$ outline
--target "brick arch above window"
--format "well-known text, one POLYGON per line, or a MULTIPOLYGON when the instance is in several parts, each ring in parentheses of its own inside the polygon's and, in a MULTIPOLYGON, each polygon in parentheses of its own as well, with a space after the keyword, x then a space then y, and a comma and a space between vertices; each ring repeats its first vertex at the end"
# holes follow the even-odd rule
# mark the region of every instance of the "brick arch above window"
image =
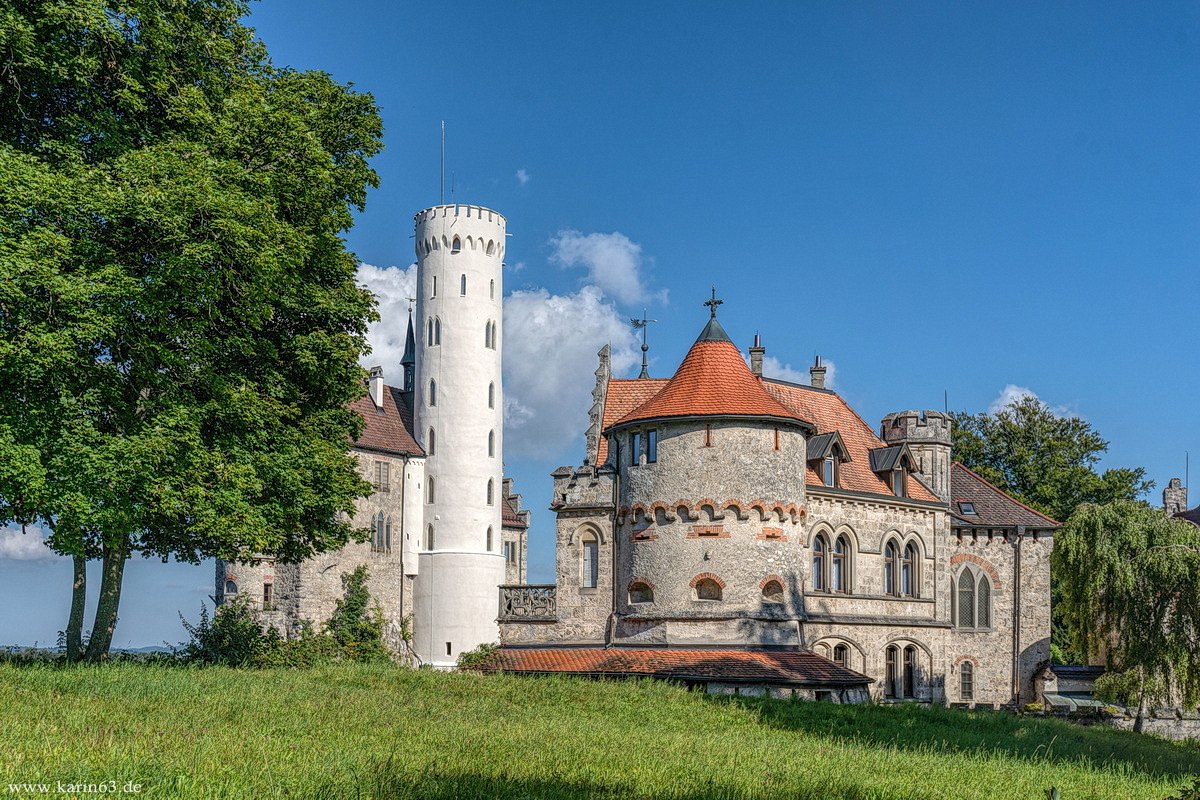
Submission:
POLYGON ((997 569, 988 561, 976 555, 967 553, 969 554, 957 554, 950 557, 950 564, 952 568, 962 563, 974 564, 986 572, 991 580, 993 592, 999 590, 1002 585, 997 569))
POLYGON ((718 576, 712 573, 706 572, 695 576, 689 583, 690 588, 695 588, 697 584, 703 580, 712 580, 723 589, 727 588, 727 584, 718 576))

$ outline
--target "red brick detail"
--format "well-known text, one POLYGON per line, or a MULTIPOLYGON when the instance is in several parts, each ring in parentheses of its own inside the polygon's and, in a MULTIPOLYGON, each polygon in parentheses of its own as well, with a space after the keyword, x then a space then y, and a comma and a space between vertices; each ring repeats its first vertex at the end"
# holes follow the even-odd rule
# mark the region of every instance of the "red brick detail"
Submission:
POLYGON ((779 583, 781 587, 785 587, 786 589, 787 583, 782 578, 777 575, 771 574, 762 579, 758 586, 760 590, 764 589, 769 582, 774 581, 779 583))
POLYGON ((730 535, 723 525, 716 524, 710 525, 692 525, 686 537, 690 539, 703 538, 730 538, 730 535))
POLYGON ((955 554, 950 559, 950 565, 953 566, 960 563, 967 562, 980 566, 991 578, 994 590, 998 590, 1002 587, 996 568, 988 561, 974 554, 955 554))
POLYGON ((627 592, 632 590, 635 585, 640 583, 645 585, 652 591, 656 590, 653 583, 643 578, 638 577, 634 577, 629 583, 627 587, 627 592))
POLYGON ((705 579, 710 579, 716 582, 722 589, 726 588, 726 583, 718 576, 712 573, 705 572, 696 576, 690 581, 689 586, 694 589, 699 582, 705 579))
POLYGON ((234 581, 238 580, 236 575, 231 573, 227 573, 224 579, 230 581, 234 581))
POLYGON ((634 530, 630 538, 630 542, 647 541, 652 541, 659 538, 653 527, 639 530, 634 530))
POLYGON ((765 540, 782 541, 786 542, 788 537, 784 534, 783 529, 774 527, 763 527, 760 533, 755 538, 765 540))
POLYGON ((962 662, 967 661, 971 662, 976 667, 980 666, 980 662, 974 655, 964 655, 957 658, 953 663, 955 667, 959 666, 962 662))

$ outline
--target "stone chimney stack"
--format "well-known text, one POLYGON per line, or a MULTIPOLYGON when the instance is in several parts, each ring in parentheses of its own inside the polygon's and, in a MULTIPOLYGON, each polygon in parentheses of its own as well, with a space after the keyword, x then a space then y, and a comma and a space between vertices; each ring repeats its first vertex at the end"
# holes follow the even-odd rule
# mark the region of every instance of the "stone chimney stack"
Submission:
POLYGON ((765 354, 765 348, 761 346, 761 339, 759 334, 755 334, 754 339, 754 345, 749 349, 750 359, 750 369, 753 374, 760 377, 762 376, 763 362, 763 358, 765 354))
POLYGON ((383 395, 384 387, 382 366, 374 366, 370 368, 368 385, 370 397, 377 409, 382 409, 383 405, 383 395))
POLYGON ((811 379, 810 383, 812 387, 821 389, 825 388, 825 382, 826 368, 822 365, 820 355, 816 356, 814 365, 810 369, 810 373, 811 379))
POLYGON ((1173 515, 1188 510, 1188 489, 1182 485, 1181 480, 1176 477, 1170 479, 1168 485, 1163 491, 1163 501, 1165 510, 1168 514, 1173 515))

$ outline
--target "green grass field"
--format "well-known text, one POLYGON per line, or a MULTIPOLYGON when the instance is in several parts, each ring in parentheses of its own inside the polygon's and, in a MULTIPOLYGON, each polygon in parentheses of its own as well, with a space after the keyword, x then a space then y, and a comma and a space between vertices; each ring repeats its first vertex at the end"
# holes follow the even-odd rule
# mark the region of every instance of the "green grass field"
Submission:
POLYGON ((41 796, 10 784, 43 783, 52 791, 80 784, 142 785, 140 796, 159 798, 670 798, 681 800, 716 798, 1045 798, 1048 787, 1058 786, 1062 798, 1165 798, 1200 772, 1200 747, 1051 720, 917 707, 851 706, 711 697, 662 683, 549 679, 410 671, 382 665, 338 665, 307 670, 241 671, 127 664, 75 667, 0 664, 0 796, 41 796))

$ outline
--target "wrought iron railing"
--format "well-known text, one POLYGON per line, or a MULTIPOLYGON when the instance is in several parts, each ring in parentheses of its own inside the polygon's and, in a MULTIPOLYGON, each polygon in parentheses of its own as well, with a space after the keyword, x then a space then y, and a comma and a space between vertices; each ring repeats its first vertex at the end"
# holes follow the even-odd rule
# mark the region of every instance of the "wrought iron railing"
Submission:
POLYGON ((545 621, 557 621, 556 602, 556 584, 546 585, 500 585, 500 622, 545 621))

